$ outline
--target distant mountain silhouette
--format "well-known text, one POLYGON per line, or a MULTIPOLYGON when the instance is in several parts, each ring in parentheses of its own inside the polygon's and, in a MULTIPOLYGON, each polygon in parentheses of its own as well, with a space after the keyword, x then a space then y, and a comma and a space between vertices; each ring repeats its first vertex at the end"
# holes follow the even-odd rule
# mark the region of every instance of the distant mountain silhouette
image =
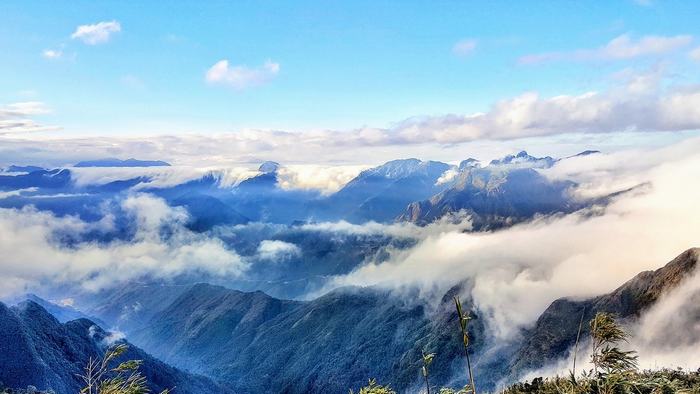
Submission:
POLYGON ((164 161, 156 160, 139 160, 132 158, 124 160, 116 158, 103 158, 105 159, 100 159, 77 162, 73 167, 147 167, 166 166, 170 166, 170 164, 164 161))

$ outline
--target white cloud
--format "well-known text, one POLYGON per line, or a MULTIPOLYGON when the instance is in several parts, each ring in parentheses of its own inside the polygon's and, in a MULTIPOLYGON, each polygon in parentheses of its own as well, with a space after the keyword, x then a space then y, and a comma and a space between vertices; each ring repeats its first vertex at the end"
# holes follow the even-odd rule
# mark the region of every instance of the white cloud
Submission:
POLYGON ((47 59, 53 60, 61 58, 63 55, 63 51, 61 50, 57 50, 47 49, 43 51, 42 52, 42 56, 47 59))
POLYGON ((536 64, 555 61, 585 61, 608 60, 623 60, 636 58, 646 56, 657 56, 666 54, 688 46, 692 43, 693 37, 689 35, 663 36, 658 36, 650 35, 635 39, 628 34, 623 34, 613 39, 603 46, 595 49, 582 49, 566 52, 552 52, 522 56, 518 61, 521 64, 536 64))
POLYGON ((26 188, 14 190, 6 191, 0 191, 0 199, 2 199, 19 196, 27 192, 34 192, 38 190, 38 188, 34 187, 30 187, 32 188, 26 188))
POLYGON ((44 103, 36 101, 22 102, 9 104, 4 106, 0 106, 0 135, 9 134, 43 131, 56 130, 58 127, 42 125, 29 118, 30 117, 47 114, 51 112, 49 108, 44 103))
POLYGON ((134 191, 146 188, 164 188, 173 186, 197 179, 207 175, 212 175, 217 179, 221 187, 232 187, 244 180, 259 174, 257 170, 241 167, 204 167, 182 166, 161 166, 157 167, 69 167, 78 186, 91 185, 100 185, 120 180, 126 180, 141 177, 148 179, 134 187, 134 191))
POLYGON ((298 165, 282 166, 278 171, 279 186, 285 189, 304 189, 319 190, 325 194, 329 194, 338 190, 341 188, 361 172, 369 167, 365 165, 349 165, 327 166, 309 164, 307 165, 298 165))
POLYGON ((262 85, 270 81, 276 77, 280 70, 280 64, 269 61, 265 62, 261 67, 255 68, 250 68, 243 65, 231 66, 228 60, 220 60, 211 67, 206 73, 205 78, 208 83, 225 85, 233 88, 239 90, 262 85))
POLYGON ((371 236, 382 235, 406 239, 424 239, 431 236, 452 232, 463 232, 471 229, 471 224, 467 217, 460 217, 464 220, 454 220, 461 218, 457 216, 434 222, 426 226, 418 226, 409 222, 400 222, 389 224, 383 224, 375 222, 367 222, 363 224, 353 224, 345 221, 331 222, 325 222, 305 224, 299 227, 305 231, 315 231, 348 234, 362 236, 371 236))
POLYGON ((277 240, 263 240, 259 245, 257 249, 257 255, 259 259, 273 262, 290 258, 301 254, 301 249, 295 244, 277 240))
POLYGON ((469 38, 471 39, 465 39, 461 40, 454 44, 452 51, 456 56, 464 57, 472 54, 476 48, 478 43, 477 40, 469 38))
POLYGON ((664 295, 647 311, 633 328, 630 344, 631 348, 636 349, 639 353, 642 368, 654 368, 660 365, 671 368, 676 367, 695 369, 700 368, 700 361, 697 356, 700 352, 700 325, 697 320, 698 312, 698 301, 700 297, 700 274, 696 268, 695 274, 683 281, 679 287, 664 295))
MULTIPOLYGON (((2 140, 3 158, 11 157, 7 151, 17 152, 23 162, 31 159, 77 161, 89 157, 139 156, 157 158, 187 165, 233 167, 273 159, 284 164, 376 165, 382 161, 414 155, 427 159, 450 160, 458 161, 467 157, 510 153, 519 146, 539 145, 544 154, 557 154, 554 144, 565 145, 562 134, 582 145, 593 138, 600 147, 617 140, 624 145, 643 140, 673 140, 676 136, 643 136, 648 132, 671 132, 700 130, 700 86, 669 85, 663 77, 662 68, 642 73, 632 70, 616 73, 609 90, 547 97, 535 92, 529 92, 499 101, 483 112, 410 118, 384 128, 365 127, 351 130, 318 130, 294 131, 253 129, 217 134, 164 135, 149 137, 147 141, 140 137, 67 138, 57 139, 23 136, 24 140, 2 140), (556 138, 535 140, 547 136, 557 136, 556 138), (506 145, 515 147, 504 151, 506 145)), ((301 184, 316 181, 300 173, 288 178, 301 184)), ((330 173, 326 180, 332 183, 330 173)))
POLYGON ((138 224, 133 239, 124 241, 116 240, 108 243, 82 242, 68 246, 63 246, 55 240, 57 234, 82 234, 88 231, 97 231, 110 226, 109 220, 96 223, 86 223, 72 216, 58 217, 50 213, 37 211, 33 208, 15 209, 0 209, 0 230, 4 235, 0 240, 0 253, 7 257, 0 260, 0 271, 7 280, 1 291, 0 297, 19 292, 24 292, 41 287, 68 285, 77 286, 87 291, 95 291, 135 280, 146 278, 169 279, 185 273, 202 273, 223 277, 236 277, 246 270, 248 265, 235 251, 229 249, 219 240, 189 231, 184 225, 187 215, 183 209, 168 207, 164 201, 147 195, 133 195, 123 201, 122 208, 138 224))
POLYGON ((77 39, 89 45, 95 45, 105 43, 109 41, 112 34, 121 31, 121 26, 119 22, 113 20, 108 22, 104 21, 95 24, 83 25, 78 26, 75 31, 71 36, 72 39, 77 39))
POLYGON ((697 62, 700 62, 700 47, 696 47, 689 52, 689 57, 693 60, 697 62))
POLYGON ((456 168, 451 168, 447 170, 436 180, 436 185, 440 185, 448 183, 455 179, 459 174, 459 170, 456 168))
MULTIPOLYGON (((671 147, 633 158, 638 164, 650 159, 651 165, 622 168, 621 172, 635 175, 637 182, 644 182, 649 186, 618 197, 606 208, 583 213, 537 220, 500 231, 485 233, 465 233, 458 231, 428 233, 413 249, 393 251, 390 260, 380 263, 369 263, 344 276, 337 277, 331 287, 347 285, 377 285, 391 288, 418 287, 426 297, 441 295, 460 280, 472 278, 474 286, 471 292, 480 311, 487 319, 495 335, 506 339, 518 332, 519 327, 531 324, 554 299, 565 296, 582 297, 593 296, 611 291, 641 271, 660 267, 684 250, 697 244, 696 230, 700 224, 700 210, 697 205, 700 195, 700 186, 688 180, 700 178, 700 138, 671 147)), ((628 154, 612 154, 609 162, 622 163, 632 159, 628 154)), ((608 172, 599 172, 590 182, 608 182, 608 172)), ((585 163, 594 167, 598 158, 590 155, 585 163)), ((578 162, 578 168, 584 167, 584 162, 578 162)))
MULTIPOLYGON (((128 168, 107 167, 103 168, 71 167, 77 185, 81 186, 93 184, 98 185, 116 181, 142 177, 150 179, 134 187, 134 191, 146 188, 162 188, 176 185, 200 178, 206 175, 211 175, 215 177, 221 187, 233 187, 245 180, 261 174, 254 164, 250 167, 236 166, 232 167, 220 166, 205 167, 183 166, 128 168)), ((324 194, 328 194, 338 190, 369 166, 363 165, 298 165, 282 166, 278 171, 278 181, 281 188, 289 190, 297 189, 308 190, 317 190, 324 194)))
POLYGON ((36 115, 40 115, 50 113, 50 111, 44 103, 35 101, 29 102, 21 102, 10 104, 0 108, 0 119, 11 117, 19 117, 36 115))

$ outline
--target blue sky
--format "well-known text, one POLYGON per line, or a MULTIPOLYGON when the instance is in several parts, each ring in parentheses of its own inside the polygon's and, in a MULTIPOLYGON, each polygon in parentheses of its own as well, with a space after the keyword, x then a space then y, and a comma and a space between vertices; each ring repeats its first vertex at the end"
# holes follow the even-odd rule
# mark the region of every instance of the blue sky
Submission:
MULTIPOLYGON (((343 129, 364 126, 383 126, 412 116, 485 111, 495 101, 532 90, 544 95, 573 94, 605 88, 611 73, 626 66, 647 67, 659 61, 660 56, 649 56, 629 61, 563 61, 533 65, 518 64, 519 57, 531 54, 599 47, 625 33, 634 39, 647 35, 670 36, 697 33, 700 4, 691 1, 642 4, 628 0, 604 2, 390 2, 364 1, 342 2, 211 2, 204 6, 192 1, 165 6, 156 2, 89 2, 7 1, 0 4, 1 102, 39 100, 51 108, 50 123, 59 124, 66 135, 127 135, 186 131, 203 133, 235 130, 246 127, 300 130, 311 128, 343 129), (241 89, 205 83, 205 72, 223 58, 233 64, 259 68, 267 61, 279 64, 279 72, 265 84, 241 89), (88 45, 70 36, 78 26, 116 20, 122 28, 102 44, 88 45), (453 47, 462 40, 473 40, 475 48, 466 55, 455 54, 453 47), (60 59, 46 59, 41 55, 44 50, 62 51, 60 59)), ((691 74, 688 62, 678 62, 677 72, 691 74)), ((663 57, 684 57, 681 50, 663 57)))

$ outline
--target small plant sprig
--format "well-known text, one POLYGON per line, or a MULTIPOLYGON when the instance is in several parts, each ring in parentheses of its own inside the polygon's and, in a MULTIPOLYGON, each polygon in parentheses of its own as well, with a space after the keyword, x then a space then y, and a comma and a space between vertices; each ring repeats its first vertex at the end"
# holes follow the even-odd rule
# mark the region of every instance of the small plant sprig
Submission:
POLYGON ((425 351, 422 351, 422 361, 423 365, 421 369, 425 381, 427 394, 430 394, 429 373, 429 367, 432 362, 435 355, 434 353, 430 353, 426 354, 425 351))
MULTIPOLYGON (((103 358, 90 358, 84 370, 85 374, 80 376, 86 385, 80 392, 80 394, 146 394, 150 392, 148 388, 146 379, 138 370, 143 361, 139 360, 130 360, 122 362, 112 369, 109 365, 118 357, 125 353, 128 348, 126 344, 119 344, 108 348, 103 358)), ((159 394, 168 394, 169 390, 166 389, 159 394)))
POLYGON ((619 325, 611 314, 602 312, 598 312, 590 322, 592 345, 593 346, 591 360, 594 366, 594 372, 596 376, 601 368, 606 374, 627 372, 636 369, 637 365, 637 357, 634 351, 623 351, 617 346, 621 342, 627 342, 629 336, 619 325))
POLYGON ((474 379, 470 360, 469 351, 470 339, 468 331, 468 322, 472 319, 468 312, 465 314, 462 308, 461 302, 457 296, 455 296, 454 299, 455 304, 459 320, 460 327, 462 335, 464 348, 466 357, 469 376, 470 387, 473 394, 476 394, 474 379))
MULTIPOLYGON (((358 394, 397 394, 390 386, 384 386, 377 383, 375 379, 370 379, 367 386, 360 388, 358 394)), ((349 394, 354 394, 353 389, 349 389, 349 394)))

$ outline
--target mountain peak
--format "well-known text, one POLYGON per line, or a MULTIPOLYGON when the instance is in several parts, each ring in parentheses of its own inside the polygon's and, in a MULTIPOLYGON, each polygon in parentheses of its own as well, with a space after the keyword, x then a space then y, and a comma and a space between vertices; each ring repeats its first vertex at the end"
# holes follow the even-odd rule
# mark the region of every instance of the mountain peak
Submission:
POLYGON ((600 154, 601 152, 602 151, 594 150, 586 150, 571 156, 569 156, 569 158, 576 157, 586 156, 594 154, 600 154))
POLYGON ((514 155, 511 154, 507 155, 500 159, 495 159, 490 162, 489 165, 494 166, 506 166, 529 167, 545 168, 550 167, 557 161, 550 156, 540 157, 536 157, 529 154, 524 150, 514 155))
POLYGON ((462 170, 468 168, 478 167, 480 162, 476 159, 472 158, 468 158, 468 159, 461 161, 458 166, 460 170, 462 170))
POLYGON ((383 177, 391 179, 398 179, 413 175, 417 173, 428 173, 430 170, 437 169, 443 172, 450 166, 444 163, 435 161, 424 161, 414 158, 408 158, 389 161, 377 167, 367 170, 368 174, 383 176, 383 177))
POLYGON ((272 161, 265 161, 260 165, 258 170, 263 173, 276 173, 280 167, 280 164, 276 162, 272 161))

